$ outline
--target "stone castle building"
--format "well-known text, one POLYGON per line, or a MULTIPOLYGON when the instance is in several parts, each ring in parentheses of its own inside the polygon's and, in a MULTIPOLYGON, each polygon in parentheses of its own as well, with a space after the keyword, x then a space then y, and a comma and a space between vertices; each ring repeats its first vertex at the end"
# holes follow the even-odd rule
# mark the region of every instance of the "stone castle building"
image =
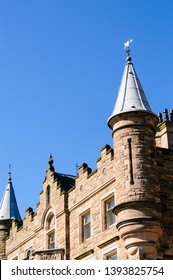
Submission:
POLYGON ((80 260, 95 259, 99 260, 106 259, 135 259, 173 259, 173 110, 169 115, 167 110, 157 116, 151 109, 134 68, 129 51, 117 98, 113 112, 108 120, 108 125, 112 131, 113 143, 113 150, 109 145, 105 145, 100 152, 100 157, 97 161, 97 169, 92 171, 85 162, 78 169, 78 176, 73 176, 56 172, 53 165, 52 155, 50 155, 48 166, 36 213, 31 208, 27 209, 25 217, 22 221, 19 213, 10 174, 0 208, 0 259, 62 259, 80 260))

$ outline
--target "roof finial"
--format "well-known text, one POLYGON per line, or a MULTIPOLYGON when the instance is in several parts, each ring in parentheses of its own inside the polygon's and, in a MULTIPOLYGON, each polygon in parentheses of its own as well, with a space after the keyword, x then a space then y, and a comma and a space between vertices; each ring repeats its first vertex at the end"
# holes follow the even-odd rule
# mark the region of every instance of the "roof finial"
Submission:
POLYGON ((127 40, 124 44, 124 49, 126 49, 127 47, 126 53, 128 54, 127 61, 131 61, 131 57, 130 56, 131 50, 129 48, 130 43, 132 43, 133 39, 131 39, 127 40))
POLYGON ((49 167, 50 166, 52 166, 53 162, 52 154, 51 152, 48 160, 49 167))
POLYGON ((49 170, 54 171, 53 162, 52 154, 51 152, 48 160, 48 168, 49 170))
POLYGON ((75 166, 76 168, 76 175, 78 175, 78 170, 79 166, 77 162, 75 166))
POLYGON ((8 174, 9 176, 8 181, 11 182, 11 164, 9 164, 9 170, 8 174))

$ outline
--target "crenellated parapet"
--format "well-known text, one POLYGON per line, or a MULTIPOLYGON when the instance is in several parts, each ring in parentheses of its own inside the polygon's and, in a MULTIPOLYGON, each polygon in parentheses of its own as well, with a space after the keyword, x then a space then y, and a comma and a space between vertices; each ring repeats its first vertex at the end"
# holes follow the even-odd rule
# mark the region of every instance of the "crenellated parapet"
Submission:
POLYGON ((158 114, 159 122, 156 128, 156 136, 155 138, 156 142, 156 146, 159 147, 169 149, 173 149, 173 110, 170 110, 170 112, 166 109, 165 108, 163 114, 161 113, 158 114))
POLYGON ((84 163, 82 163, 78 168, 78 172, 77 179, 79 176, 83 176, 88 177, 92 172, 92 170, 89 166, 88 168, 88 164, 84 163))
POLYGON ((9 252, 13 246, 18 246, 21 244, 26 242, 30 237, 34 235, 36 228, 34 219, 36 215, 31 207, 30 207, 26 210, 26 214, 23 220, 20 222, 16 220, 13 220, 11 224, 11 227, 9 232, 9 236, 7 240, 7 246, 8 250, 7 253, 9 253, 9 252))
POLYGON ((168 121, 173 122, 173 110, 170 110, 170 113, 169 113, 167 108, 165 108, 162 115, 161 111, 158 115, 159 121, 159 123, 165 122, 163 121, 168 121))
POLYGON ((97 168, 94 170, 93 170, 89 167, 87 163, 82 163, 78 168, 78 173, 76 177, 76 179, 77 183, 80 179, 81 178, 85 177, 86 179, 91 177, 95 175, 95 173, 100 173, 98 172, 104 173, 106 172, 106 168, 109 164, 110 161, 110 165, 114 157, 114 153, 112 148, 107 144, 101 148, 100 152, 100 156, 97 160, 97 168))
POLYGON ((101 153, 100 158, 97 159, 97 166, 98 170, 101 166, 103 166, 106 161, 107 163, 107 160, 111 160, 110 161, 114 158, 114 152, 110 145, 107 144, 101 148, 100 153, 101 153))

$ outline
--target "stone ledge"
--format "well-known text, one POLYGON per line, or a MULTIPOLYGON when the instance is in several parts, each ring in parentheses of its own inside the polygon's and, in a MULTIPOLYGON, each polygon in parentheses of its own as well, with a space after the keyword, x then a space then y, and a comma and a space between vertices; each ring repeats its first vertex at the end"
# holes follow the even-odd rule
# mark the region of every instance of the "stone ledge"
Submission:
POLYGON ((94 249, 92 249, 82 254, 75 258, 76 260, 80 260, 85 257, 86 257, 94 253, 94 249))
POLYGON ((119 240, 119 236, 116 236, 112 238, 105 242, 100 244, 100 245, 97 246, 101 249, 110 244, 114 242, 119 240))

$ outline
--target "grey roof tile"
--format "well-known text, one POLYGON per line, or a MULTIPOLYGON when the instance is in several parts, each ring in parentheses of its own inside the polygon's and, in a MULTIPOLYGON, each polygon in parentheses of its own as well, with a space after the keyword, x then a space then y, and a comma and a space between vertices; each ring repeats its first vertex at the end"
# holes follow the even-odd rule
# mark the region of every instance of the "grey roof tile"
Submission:
POLYGON ((144 111, 155 115, 152 111, 152 110, 146 97, 138 77, 134 67, 131 61, 131 57, 129 55, 127 58, 127 62, 125 66, 124 71, 121 82, 117 98, 112 114, 108 120, 108 124, 111 128, 110 122, 114 116, 123 113, 135 111, 144 111))
POLYGON ((11 179, 11 176, 9 176, 8 182, 2 199, 0 207, 0 220, 7 220, 16 219, 20 221, 21 221, 21 218, 17 204, 17 203, 13 187, 11 179))

